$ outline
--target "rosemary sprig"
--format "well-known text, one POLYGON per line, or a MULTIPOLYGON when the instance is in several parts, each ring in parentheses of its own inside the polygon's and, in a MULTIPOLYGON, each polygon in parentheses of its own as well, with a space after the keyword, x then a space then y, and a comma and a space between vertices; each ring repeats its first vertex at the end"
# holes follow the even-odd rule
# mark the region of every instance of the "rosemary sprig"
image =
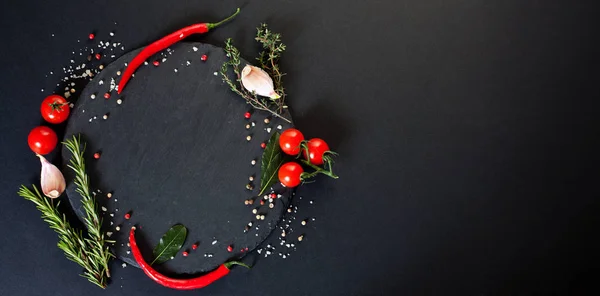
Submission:
POLYGON ((72 155, 68 167, 72 169, 75 173, 75 178, 74 182, 77 187, 76 191, 82 196, 82 204, 86 214, 84 222, 88 231, 89 238, 86 238, 85 241, 90 251, 88 255, 91 259, 95 271, 99 273, 103 282, 106 283, 106 279, 111 277, 108 265, 109 260, 114 256, 110 251, 107 245, 108 241, 104 238, 104 234, 101 229, 102 221, 98 214, 95 198, 90 194, 89 185, 89 178, 85 170, 85 163, 84 158, 85 144, 82 148, 79 136, 73 136, 72 138, 64 142, 65 147, 70 151, 72 155))
POLYGON ((105 272, 98 267, 103 265, 96 260, 97 256, 93 256, 99 251, 92 248, 84 237, 82 232, 72 227, 67 220, 65 215, 60 213, 58 210, 59 203, 54 204, 51 199, 42 196, 36 187, 33 185, 33 191, 22 184, 17 194, 34 203, 42 215, 42 219, 48 223, 50 227, 59 235, 59 241, 57 245, 64 253, 67 258, 81 266, 84 270, 82 276, 86 278, 94 284, 102 288, 106 288, 107 277, 105 272))
POLYGON ((224 82, 227 83, 231 90, 246 100, 254 109, 266 111, 277 117, 278 117, 289 123, 292 121, 281 115, 284 109, 288 107, 284 105, 285 91, 282 85, 282 77, 284 74, 280 73, 279 67, 277 63, 282 53, 285 49, 285 45, 281 43, 281 38, 280 34, 274 34, 268 30, 266 24, 262 24, 257 30, 257 35, 256 40, 263 44, 263 48, 267 50, 260 53, 258 60, 260 65, 274 80, 274 86, 276 91, 281 97, 277 99, 271 99, 260 97, 253 93, 248 92, 243 86, 241 81, 240 60, 240 52, 232 43, 232 38, 226 40, 224 49, 229 60, 222 65, 220 73, 224 82), (230 79, 228 75, 228 70, 231 66, 236 77, 235 82, 230 79))

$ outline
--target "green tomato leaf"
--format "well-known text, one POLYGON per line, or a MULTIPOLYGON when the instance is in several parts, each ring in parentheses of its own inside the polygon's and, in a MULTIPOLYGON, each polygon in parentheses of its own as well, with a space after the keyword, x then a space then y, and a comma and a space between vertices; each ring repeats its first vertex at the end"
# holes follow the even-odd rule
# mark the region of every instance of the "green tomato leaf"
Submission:
POLYGON ((277 181, 277 176, 279 167, 283 164, 284 159, 279 143, 280 133, 274 132, 266 146, 263 153, 261 164, 261 189, 259 195, 261 195, 277 181))
POLYGON ((184 226, 180 224, 176 224, 163 235, 158 244, 153 251, 154 259, 151 264, 160 264, 165 262, 169 260, 177 254, 182 247, 185 241, 187 234, 187 230, 184 226))

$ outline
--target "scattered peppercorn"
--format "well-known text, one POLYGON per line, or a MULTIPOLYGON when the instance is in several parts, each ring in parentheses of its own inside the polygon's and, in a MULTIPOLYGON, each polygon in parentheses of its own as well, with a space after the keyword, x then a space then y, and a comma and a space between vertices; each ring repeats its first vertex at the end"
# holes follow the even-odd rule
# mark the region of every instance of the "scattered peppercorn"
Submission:
POLYGON ((92 94, 90 95, 91 99, 95 99, 96 95, 94 94, 92 94))
POLYGON ((98 53, 96 53, 95 56, 96 59, 99 60, 101 59, 101 55, 98 53))
POLYGON ((121 75, 121 71, 117 71, 116 73, 119 77, 121 75))
POLYGON ((100 154, 101 153, 98 152, 94 153, 93 157, 96 159, 99 159, 100 158, 100 154))
POLYGON ((302 220, 301 223, 301 225, 305 226, 307 223, 307 221, 306 220, 302 220))
POLYGON ((182 254, 185 258, 186 257, 189 255, 188 251, 183 251, 182 254))
POLYGON ((303 239, 303 235, 301 235, 298 237, 298 241, 302 241, 303 239))
POLYGON ((246 138, 247 141, 251 141, 252 138, 249 134, 246 138))
POLYGON ((244 116, 246 119, 250 119, 251 117, 251 113, 250 112, 246 112, 244 115, 244 116))
POLYGON ((265 203, 264 199, 263 201, 262 199, 260 202, 260 205, 264 205, 265 203))
POLYGON ((153 63, 154 66, 159 66, 160 64, 161 63, 157 60, 156 59, 153 63))
POLYGON ((260 144, 260 147, 263 149, 267 148, 266 147, 266 142, 265 144, 264 142, 260 144))
POLYGON ((253 215, 254 214, 257 214, 258 210, 258 208, 257 210, 256 208, 252 210, 253 215))
POLYGON ((194 243, 192 246, 192 250, 196 250, 198 247, 198 243, 194 243))
POLYGON ((270 122, 269 118, 265 118, 264 121, 265 124, 268 124, 270 122))
POLYGON ((270 203, 269 206, 269 208, 272 208, 270 209, 274 208, 274 203, 270 203))
POLYGON ((252 160, 251 163, 253 165, 257 164, 256 163, 256 160, 252 160))
POLYGON ((71 93, 75 93, 77 91, 73 88, 71 88, 70 91, 71 93))
POLYGON ((118 98, 120 99, 117 99, 116 103, 117 101, 117 105, 118 103, 119 105, 122 104, 122 99, 118 98))
POLYGON ((204 61, 208 60, 207 59, 207 55, 205 54, 201 56, 201 60, 204 61))
POLYGON ((254 181, 254 177, 253 176, 249 176, 249 181, 254 181))
POLYGON ((230 244, 227 248, 228 253, 229 252, 232 252, 233 250, 233 248, 230 244))
POLYGON ((124 216, 125 219, 129 220, 131 218, 131 214, 130 213, 126 213, 124 216))
POLYGON ((276 199, 277 197, 278 196, 274 193, 271 193, 269 196, 271 197, 269 198, 276 199))
POLYGON ((251 125, 250 127, 250 124, 246 124, 245 128, 248 129, 250 129, 251 125))
POLYGON ((254 188, 251 184, 247 184, 246 187, 247 190, 253 190, 254 188))
POLYGON ((108 92, 104 94, 104 98, 107 99, 109 99, 111 97, 110 92, 109 94, 108 92))
POLYGON ((112 197, 112 193, 108 192, 110 193, 107 193, 106 197, 107 195, 107 198, 111 198, 112 197))
POLYGON ((93 40, 95 38, 95 34, 91 33, 90 33, 88 37, 89 37, 90 40, 93 40))
POLYGON ((101 70, 105 69, 104 68, 104 65, 101 64, 97 67, 101 70))
POLYGON ((265 215, 260 215, 260 220, 265 220, 265 215))
POLYGON ((108 113, 104 115, 103 114, 103 119, 106 120, 108 119, 108 113))

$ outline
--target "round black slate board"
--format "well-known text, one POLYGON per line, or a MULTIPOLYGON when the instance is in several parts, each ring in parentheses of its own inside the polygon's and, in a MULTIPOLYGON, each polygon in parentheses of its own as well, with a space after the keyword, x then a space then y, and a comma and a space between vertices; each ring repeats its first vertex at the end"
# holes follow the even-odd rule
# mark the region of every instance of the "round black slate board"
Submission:
MULTIPOLYGON (((292 195, 291 189, 274 188, 283 195, 276 200, 274 209, 269 209, 268 202, 261 208, 258 198, 252 207, 244 205, 244 200, 258 195, 260 180, 261 143, 267 141, 272 133, 292 127, 282 120, 270 117, 270 124, 263 123, 268 113, 254 111, 250 120, 244 118, 244 113, 253 110, 222 82, 220 75, 216 75, 226 58, 222 48, 200 43, 180 43, 171 47, 172 51, 149 59, 149 64, 140 67, 121 95, 110 89, 112 77, 117 84, 120 77, 116 73, 124 70, 125 66, 140 50, 130 52, 107 66, 84 89, 73 110, 66 130, 65 139, 79 133, 87 144, 86 157, 87 169, 106 231, 112 232, 110 239, 116 240, 114 251, 117 257, 130 264, 138 266, 128 253, 127 238, 130 227, 134 224, 141 226, 136 233, 146 260, 152 260, 152 249, 171 226, 178 223, 185 225, 189 230, 184 249, 191 249, 193 242, 199 242, 199 248, 187 257, 178 256, 156 268, 160 270, 178 273, 195 273, 208 271, 233 258, 238 258, 251 251, 265 239, 276 225, 292 195), (266 215, 265 221, 257 221, 251 210, 260 206, 259 212, 266 215), (251 193, 245 187, 250 176, 254 176, 254 189, 251 193), (162 60, 163 56, 167 58, 159 67, 152 66, 152 60, 162 60), (245 234, 244 228, 251 220, 254 226, 245 234), (101 152, 101 159, 93 159, 94 152, 101 152), (131 220, 124 220, 124 214, 131 211, 131 220), (107 100, 102 96, 109 90, 112 96, 107 100), (207 61, 200 61, 203 53, 209 57, 207 61), (234 252, 226 251, 229 245, 233 246, 234 252), (106 192, 112 192, 112 199, 106 197, 106 192), (116 102, 120 97, 123 101, 121 105, 116 102), (245 125, 254 124, 248 131, 245 125), (250 165, 255 158, 256 166, 250 165), (252 135, 251 142, 245 138, 252 135)), ((77 215, 82 219, 81 197, 76 193, 71 170, 66 167, 71 153, 63 148, 63 161, 69 199, 77 215)))

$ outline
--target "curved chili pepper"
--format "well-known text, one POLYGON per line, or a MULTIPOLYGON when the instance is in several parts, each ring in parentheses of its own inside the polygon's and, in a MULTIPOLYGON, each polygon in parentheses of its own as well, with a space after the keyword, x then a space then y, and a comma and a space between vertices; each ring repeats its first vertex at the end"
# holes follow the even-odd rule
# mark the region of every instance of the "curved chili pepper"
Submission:
POLYGON ((228 274, 232 265, 240 265, 249 268, 251 268, 245 264, 237 261, 230 261, 221 265, 215 270, 196 278, 188 279, 176 279, 168 277, 160 273, 151 267, 143 258, 135 239, 135 227, 132 227, 130 232, 129 241, 132 255, 146 275, 156 282, 166 287, 181 290, 188 290, 201 288, 206 286, 228 274))
POLYGON ((240 11, 238 7, 235 13, 223 20, 217 23, 202 23, 191 25, 176 31, 154 42, 147 46, 137 55, 133 58, 124 72, 118 86, 118 94, 121 94, 127 83, 136 69, 144 63, 144 61, 156 53, 165 49, 179 41, 193 34, 202 34, 207 32, 212 29, 217 27, 235 17, 240 11))

